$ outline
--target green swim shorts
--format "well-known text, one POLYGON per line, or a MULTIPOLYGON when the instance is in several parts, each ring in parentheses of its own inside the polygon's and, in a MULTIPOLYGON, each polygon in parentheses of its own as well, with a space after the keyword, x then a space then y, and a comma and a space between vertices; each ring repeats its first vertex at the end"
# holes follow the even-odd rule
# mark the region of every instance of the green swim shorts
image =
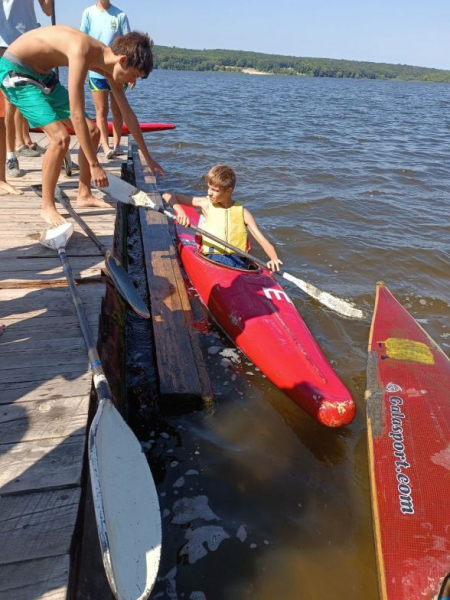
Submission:
POLYGON ((58 82, 49 94, 44 93, 40 88, 29 84, 18 87, 5 87, 4 81, 10 72, 26 75, 38 80, 45 85, 49 83, 54 76, 53 72, 43 75, 38 74, 30 69, 26 69, 23 64, 17 64, 4 57, 0 58, 0 87, 8 99, 13 105, 17 106, 22 114, 28 121, 31 127, 42 127, 56 121, 60 121, 64 119, 70 119, 70 114, 69 97, 67 89, 58 82))

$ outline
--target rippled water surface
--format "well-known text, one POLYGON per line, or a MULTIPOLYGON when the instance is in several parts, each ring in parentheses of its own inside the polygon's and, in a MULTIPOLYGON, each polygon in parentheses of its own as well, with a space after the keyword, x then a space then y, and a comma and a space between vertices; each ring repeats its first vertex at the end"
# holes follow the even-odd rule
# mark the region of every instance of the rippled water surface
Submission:
MULTIPOLYGON (((229 163, 238 172, 235 196, 246 204, 278 249, 287 271, 339 296, 349 298, 368 311, 372 310, 376 280, 383 280, 448 354, 450 349, 449 226, 450 209, 449 150, 450 86, 435 84, 296 78, 229 74, 157 71, 128 96, 141 121, 175 122, 177 130, 146 136, 152 153, 168 172, 160 188, 198 195, 205 189, 202 177, 217 162, 229 163)), ((160 578, 151 598, 188 598, 192 600, 313 600, 332 596, 335 600, 375 600, 378 596, 370 510, 364 404, 365 375, 369 322, 348 321, 311 302, 296 288, 286 287, 318 342, 357 402, 357 415, 350 427, 329 431, 318 425, 265 379, 242 355, 229 353, 232 363, 223 360, 231 344, 211 326, 209 360, 216 397, 212 409, 163 420, 144 434, 158 486, 163 514, 164 544, 160 578)))

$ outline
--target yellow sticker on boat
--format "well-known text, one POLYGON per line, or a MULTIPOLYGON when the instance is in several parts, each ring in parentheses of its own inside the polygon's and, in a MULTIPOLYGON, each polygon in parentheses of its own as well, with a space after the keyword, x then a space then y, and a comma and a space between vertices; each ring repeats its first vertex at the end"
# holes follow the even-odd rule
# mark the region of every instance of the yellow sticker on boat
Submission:
POLYGON ((424 364, 433 365, 434 361, 433 355, 430 348, 426 344, 406 339, 396 338, 388 338, 385 342, 386 355, 391 358, 397 359, 398 360, 411 361, 424 364))

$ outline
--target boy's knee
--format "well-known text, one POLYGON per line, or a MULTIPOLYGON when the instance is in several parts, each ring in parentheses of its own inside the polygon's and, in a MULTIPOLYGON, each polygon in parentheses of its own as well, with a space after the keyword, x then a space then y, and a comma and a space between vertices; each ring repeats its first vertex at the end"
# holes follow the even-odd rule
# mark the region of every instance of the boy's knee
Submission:
POLYGON ((93 125, 89 125, 89 133, 91 138, 94 139, 100 136, 100 131, 98 127, 95 123, 91 122, 92 124, 93 125))
POLYGON ((51 143, 52 143, 65 152, 69 149, 70 141, 70 136, 68 132, 64 129, 55 134, 51 137, 51 143))
POLYGON ((88 129, 89 134, 91 138, 97 136, 99 133, 99 129, 95 122, 89 118, 86 118, 86 122, 88 129))

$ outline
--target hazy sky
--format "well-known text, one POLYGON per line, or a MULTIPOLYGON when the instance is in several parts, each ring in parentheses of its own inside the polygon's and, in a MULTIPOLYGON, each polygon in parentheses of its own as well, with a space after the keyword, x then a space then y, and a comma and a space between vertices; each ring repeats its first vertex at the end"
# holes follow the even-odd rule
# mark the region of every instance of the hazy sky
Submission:
MULTIPOLYGON (((355 0, 249 0, 120 0, 116 5, 127 13, 132 27, 150 33, 156 44, 200 49, 209 48, 244 50, 308 57, 339 58, 414 65, 450 69, 450 0, 379 0, 375 1, 355 0)), ((56 22, 79 27, 82 10, 95 2, 56 0, 56 22)), ((43 15, 36 0, 36 10, 42 24, 49 24, 49 19, 43 15)))

